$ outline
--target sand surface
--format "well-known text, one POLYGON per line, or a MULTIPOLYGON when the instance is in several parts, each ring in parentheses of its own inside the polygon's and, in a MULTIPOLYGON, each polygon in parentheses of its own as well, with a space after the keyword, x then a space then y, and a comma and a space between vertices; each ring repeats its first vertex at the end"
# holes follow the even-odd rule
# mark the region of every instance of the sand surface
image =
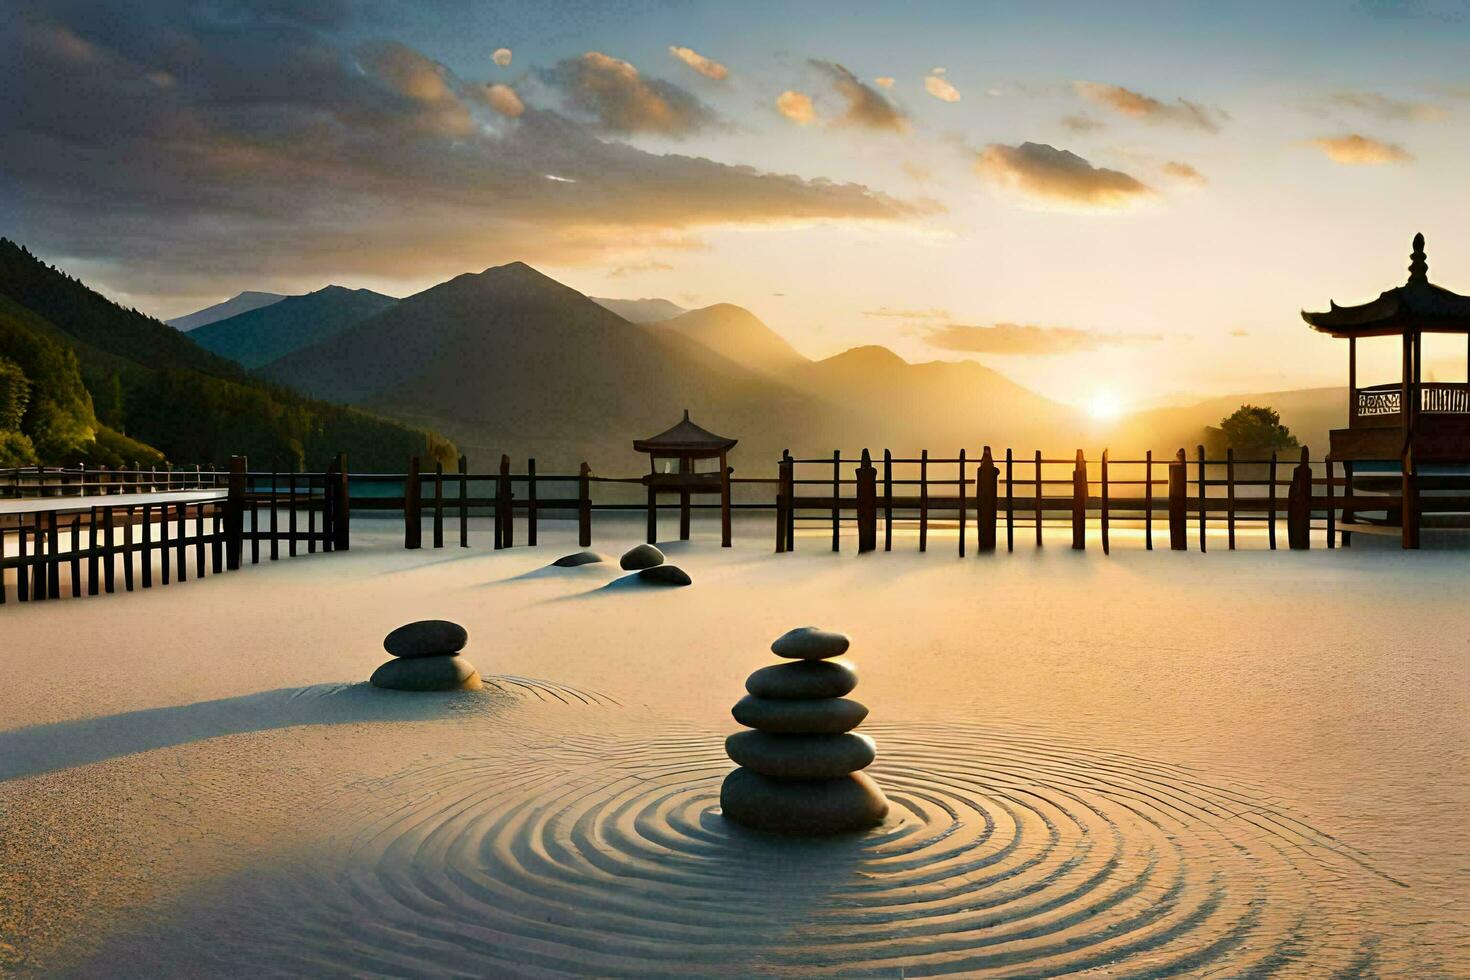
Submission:
POLYGON ((1470 971, 1470 639, 1462 594, 1470 552, 1147 553, 1116 539, 1113 556, 1068 551, 1061 535, 1042 549, 959 559, 942 533, 925 556, 902 534, 892 554, 832 554, 821 532, 802 536, 796 554, 773 556, 767 519, 738 524, 736 548, 721 551, 708 534, 665 550, 695 578, 692 588, 653 591, 619 582, 615 555, 639 540, 639 524, 599 525, 597 545, 614 563, 569 570, 545 567, 575 547, 571 528, 543 528, 541 547, 495 552, 478 532, 471 548, 403 552, 395 526, 355 520, 352 553, 293 558, 151 591, 0 608, 0 971, 98 976, 221 973, 615 975, 1167 975, 1456 976, 1470 971), (806 623, 847 631, 879 759, 870 771, 895 803, 888 823, 872 833, 818 843, 767 839, 730 826, 717 813, 730 708, 777 634, 806 623), (364 686, 394 625, 433 616, 464 623, 486 690, 445 696, 392 694, 364 686))

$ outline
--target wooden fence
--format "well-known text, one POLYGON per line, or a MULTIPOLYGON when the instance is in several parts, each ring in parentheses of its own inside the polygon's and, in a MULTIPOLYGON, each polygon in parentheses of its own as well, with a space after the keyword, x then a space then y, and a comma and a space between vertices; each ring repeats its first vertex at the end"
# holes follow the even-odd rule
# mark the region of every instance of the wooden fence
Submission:
MULTIPOLYGON (((432 548, 445 547, 446 524, 466 548, 472 519, 489 517, 496 549, 515 547, 519 520, 527 546, 537 545, 539 525, 548 517, 576 519, 580 547, 592 546, 594 512, 644 512, 653 537, 659 504, 641 499, 644 478, 595 476, 584 462, 575 474, 538 473, 534 458, 517 474, 505 455, 494 472, 473 473, 462 456, 453 472, 413 457, 404 473, 349 473, 344 455, 323 473, 250 471, 244 457, 233 457, 228 468, 76 469, 36 468, 0 471, 0 603, 7 601, 4 571, 15 568, 15 593, 20 601, 61 597, 63 570, 72 596, 114 592, 119 576, 126 591, 189 578, 238 569, 244 563, 349 549, 352 511, 401 513, 405 548, 423 548, 426 520, 432 548), (609 499, 618 489, 639 489, 624 500, 609 499)), ((1351 544, 1353 533, 1395 533, 1405 548, 1417 548, 1424 515, 1470 513, 1470 497, 1449 495, 1431 480, 1427 495, 1413 473, 1355 478, 1352 466, 1329 459, 1313 462, 1305 448, 1295 464, 1274 459, 1206 459, 1203 449, 1157 461, 1150 452, 1140 459, 1028 456, 993 456, 988 446, 978 455, 895 457, 885 450, 880 467, 865 449, 859 457, 781 458, 776 478, 733 478, 746 492, 732 509, 775 511, 776 552, 795 550, 799 523, 830 527, 832 549, 839 551, 844 523, 856 524, 858 551, 868 551, 892 549, 895 526, 916 525, 919 551, 927 551, 931 528, 956 526, 958 552, 1013 550, 1019 533, 1030 530, 1038 547, 1048 524, 1070 527, 1072 548, 1086 549, 1092 525, 1106 554, 1115 527, 1127 524, 1140 530, 1148 551, 1158 537, 1173 550, 1208 549, 1210 528, 1224 529, 1227 549, 1236 547, 1237 528, 1261 528, 1275 550, 1283 516, 1288 548, 1309 548, 1314 529, 1323 532, 1327 548, 1351 544)))
POLYGON ((919 551, 927 551, 930 528, 938 521, 957 528, 958 553, 965 556, 972 534, 977 551, 994 551, 1002 537, 1007 551, 1014 550, 1018 531, 1030 530, 1040 548, 1047 523, 1070 526, 1072 549, 1087 548, 1089 522, 1095 521, 1102 549, 1108 554, 1114 527, 1129 521, 1141 530, 1145 549, 1153 551, 1158 536, 1173 550, 1188 550, 1192 538, 1203 552, 1209 548, 1208 529, 1224 527, 1227 549, 1236 548, 1237 528, 1263 528, 1269 549, 1278 548, 1278 525, 1284 517, 1288 548, 1310 548, 1314 524, 1324 532, 1327 548, 1351 544, 1352 533, 1396 533, 1404 548, 1417 548, 1424 514, 1470 512, 1470 496, 1421 496, 1419 476, 1397 473, 1376 479, 1397 491, 1364 492, 1350 465, 1327 459, 1314 464, 1304 447, 1296 464, 1275 459, 1237 459, 1230 450, 1224 459, 1207 459, 1201 446, 1192 459, 1181 449, 1171 458, 1113 459, 1108 451, 1089 461, 1080 450, 1071 458, 1048 458, 1037 452, 1021 457, 1009 449, 998 459, 987 446, 977 459, 962 449, 955 457, 895 457, 885 450, 880 467, 865 449, 860 457, 782 458, 778 469, 776 552, 795 550, 797 523, 830 526, 832 550, 840 549, 843 522, 855 522, 859 552, 877 550, 880 524, 883 550, 892 550, 895 525, 916 523, 919 551))

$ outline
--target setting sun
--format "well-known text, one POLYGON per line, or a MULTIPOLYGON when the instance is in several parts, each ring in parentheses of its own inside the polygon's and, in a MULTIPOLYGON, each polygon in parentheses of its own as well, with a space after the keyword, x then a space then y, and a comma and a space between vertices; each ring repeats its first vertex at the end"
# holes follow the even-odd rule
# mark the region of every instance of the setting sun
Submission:
POLYGON ((1117 395, 1110 392, 1101 392, 1094 395, 1088 404, 1087 411, 1092 418, 1100 420, 1110 420, 1119 417, 1123 411, 1123 406, 1117 395))

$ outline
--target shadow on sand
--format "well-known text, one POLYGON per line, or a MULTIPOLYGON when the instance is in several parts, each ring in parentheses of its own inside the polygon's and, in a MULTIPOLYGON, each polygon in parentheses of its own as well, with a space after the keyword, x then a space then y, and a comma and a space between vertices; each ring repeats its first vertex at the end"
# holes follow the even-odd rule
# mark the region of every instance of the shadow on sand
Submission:
POLYGON ((271 690, 243 696, 28 727, 0 733, 0 782, 227 735, 306 725, 433 720, 449 716, 456 704, 484 698, 483 692, 456 692, 434 695, 379 690, 366 683, 326 684, 271 690))

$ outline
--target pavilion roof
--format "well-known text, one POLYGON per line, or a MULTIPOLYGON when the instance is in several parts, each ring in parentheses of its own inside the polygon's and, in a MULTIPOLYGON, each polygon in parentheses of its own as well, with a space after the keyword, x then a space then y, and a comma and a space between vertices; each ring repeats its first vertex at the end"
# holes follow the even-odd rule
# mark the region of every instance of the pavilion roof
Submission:
POLYGON ((661 453, 705 453, 716 454, 734 448, 738 440, 715 435, 690 420, 687 408, 682 420, 672 427, 652 437, 634 441, 633 445, 636 452, 661 453))
POLYGON ((1429 282, 1427 278, 1428 267, 1423 235, 1418 233, 1414 238, 1409 277, 1405 284, 1385 291, 1372 301, 1354 306, 1340 306, 1332 302, 1328 311, 1315 313, 1303 311, 1301 316, 1314 330, 1339 337, 1394 335, 1408 331, 1470 333, 1470 296, 1461 295, 1429 282))

